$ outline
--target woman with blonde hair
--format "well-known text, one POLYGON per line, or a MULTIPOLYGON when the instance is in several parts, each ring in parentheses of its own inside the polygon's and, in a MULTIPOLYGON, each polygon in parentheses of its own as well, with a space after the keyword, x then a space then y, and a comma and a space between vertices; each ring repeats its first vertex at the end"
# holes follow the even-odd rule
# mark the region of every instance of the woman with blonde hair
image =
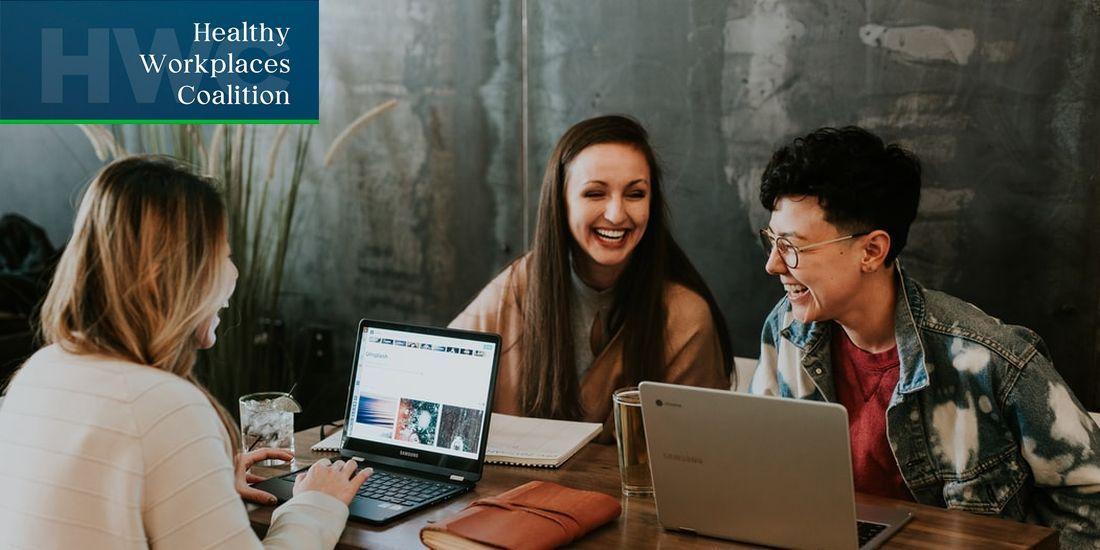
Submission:
MULTIPOLYGON (((249 466, 264 458, 293 458, 289 453, 267 449, 235 456, 240 437, 233 419, 192 374, 197 350, 214 345, 218 314, 234 290, 237 272, 229 254, 226 209, 213 183, 166 157, 129 157, 106 166, 91 183, 79 206, 72 237, 62 256, 41 313, 44 343, 12 379, 0 416, 0 548, 249 548, 262 546, 252 530, 241 497, 272 504, 275 497, 247 486, 249 466)), ((296 479, 293 498, 273 512, 271 527, 262 545, 269 548, 333 548, 344 527, 348 503, 371 470, 356 471, 355 464, 324 460, 296 479)))

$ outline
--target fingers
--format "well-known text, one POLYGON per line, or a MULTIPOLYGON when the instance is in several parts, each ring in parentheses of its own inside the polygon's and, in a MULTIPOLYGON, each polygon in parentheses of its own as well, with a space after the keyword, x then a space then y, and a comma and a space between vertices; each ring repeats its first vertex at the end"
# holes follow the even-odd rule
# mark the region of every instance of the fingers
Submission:
POLYGON ((351 480, 357 488, 363 484, 373 473, 373 468, 368 467, 360 470, 351 480))
POLYGON ((243 499, 259 504, 273 504, 277 502, 277 498, 273 495, 267 492, 250 487, 240 488, 239 492, 243 499))
MULTIPOLYGON (((337 460, 333 463, 328 459, 321 459, 309 467, 309 472, 314 473, 320 469, 330 469, 341 474, 345 480, 357 475, 358 462, 354 460, 337 460)), ((363 478, 369 477, 371 469, 367 468, 368 472, 363 478)))
POLYGON ((324 458, 319 460, 309 467, 309 472, 312 473, 324 468, 328 468, 331 464, 328 458, 324 458))
POLYGON ((272 459, 276 459, 289 461, 294 459, 294 455, 289 451, 284 449, 262 448, 240 455, 239 465, 243 466, 246 470, 256 463, 262 460, 272 459))
POLYGON ((351 478, 355 472, 357 467, 357 462, 353 460, 350 460, 341 465, 340 471, 345 479, 351 478))
POLYGON ((259 482, 265 480, 265 478, 261 476, 249 473, 246 473, 245 478, 246 483, 250 484, 259 482))
POLYGON ((271 449, 260 449, 268 453, 262 458, 269 459, 293 460, 296 457, 292 451, 285 449, 271 449))

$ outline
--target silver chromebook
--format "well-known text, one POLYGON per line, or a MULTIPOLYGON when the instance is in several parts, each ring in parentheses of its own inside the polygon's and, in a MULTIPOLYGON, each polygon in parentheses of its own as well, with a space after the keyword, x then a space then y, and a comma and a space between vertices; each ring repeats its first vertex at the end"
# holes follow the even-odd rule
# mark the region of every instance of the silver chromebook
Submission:
POLYGON ((733 392, 648 382, 639 385, 659 522, 666 528, 775 547, 836 549, 877 548, 912 517, 906 510, 855 504, 846 410, 838 404, 755 396, 733 392))

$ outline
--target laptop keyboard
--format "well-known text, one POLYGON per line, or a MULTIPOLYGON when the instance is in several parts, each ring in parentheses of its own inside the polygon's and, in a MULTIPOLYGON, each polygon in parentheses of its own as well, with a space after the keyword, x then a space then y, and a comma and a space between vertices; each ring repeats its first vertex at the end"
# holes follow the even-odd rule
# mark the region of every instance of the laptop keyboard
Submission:
MULTIPOLYGON (((431 480, 377 470, 373 473, 357 492, 358 496, 380 500, 404 506, 413 506, 446 495, 459 492, 460 488, 449 484, 437 482, 431 480)), ((298 472, 293 472, 282 477, 292 481, 298 472)))
POLYGON ((860 547, 861 547, 887 528, 887 525, 862 521, 857 521, 857 528, 859 543, 860 547))
POLYGON ((358 492, 360 496, 372 498, 405 506, 413 506, 459 490, 455 486, 419 478, 400 475, 376 470, 374 474, 362 485, 358 492))

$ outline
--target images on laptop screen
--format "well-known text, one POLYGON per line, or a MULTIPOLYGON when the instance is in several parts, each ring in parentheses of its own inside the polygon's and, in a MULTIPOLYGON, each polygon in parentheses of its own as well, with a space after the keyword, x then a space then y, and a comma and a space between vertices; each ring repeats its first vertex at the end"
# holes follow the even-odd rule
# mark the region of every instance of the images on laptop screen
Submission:
POLYGON ((491 381, 495 344, 478 341, 378 328, 364 327, 353 388, 348 436, 357 439, 440 453, 465 458, 477 459, 487 405, 486 401, 491 381))

